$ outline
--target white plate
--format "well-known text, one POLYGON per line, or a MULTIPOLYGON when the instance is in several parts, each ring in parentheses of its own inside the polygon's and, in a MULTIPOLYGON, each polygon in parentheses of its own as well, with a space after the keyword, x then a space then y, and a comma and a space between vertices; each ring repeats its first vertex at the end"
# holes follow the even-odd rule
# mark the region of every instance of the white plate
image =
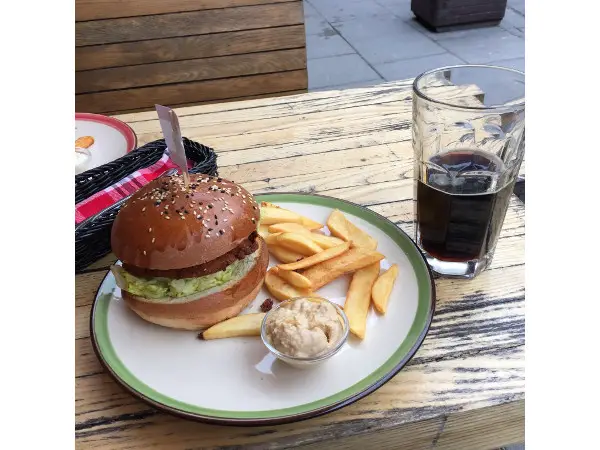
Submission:
POLYGON ((136 136, 132 129, 125 123, 117 119, 110 117, 96 114, 86 113, 75 113, 75 139, 85 136, 92 136, 94 139, 94 144, 88 148, 91 156, 81 165, 76 165, 76 174, 89 170, 115 160, 123 156, 136 148, 137 142, 136 136))
MULTIPOLYGON (((133 394, 159 408, 186 417, 213 423, 258 425, 290 422, 324 414, 351 403, 375 390, 397 373, 415 353, 425 337, 434 311, 435 289, 430 271, 422 255, 409 237, 391 222, 374 212, 348 202, 323 196, 296 194, 257 195, 257 201, 269 201, 324 223, 334 207, 343 211, 350 220, 378 240, 378 251, 387 256, 380 264, 384 270, 394 263, 399 266, 399 274, 389 301, 388 312, 383 317, 371 309, 368 319, 366 336, 363 342, 351 335, 346 345, 335 357, 314 369, 300 370, 290 367, 272 357, 259 338, 237 338, 209 341, 198 340, 195 332, 173 330, 148 323, 129 310, 121 299, 112 274, 108 274, 99 289, 92 311, 91 335, 98 357, 113 376, 133 394)), ((343 306, 350 278, 343 277, 320 289, 317 293, 343 306)), ((245 312, 257 312, 261 303, 270 296, 264 288, 255 300, 245 312)))

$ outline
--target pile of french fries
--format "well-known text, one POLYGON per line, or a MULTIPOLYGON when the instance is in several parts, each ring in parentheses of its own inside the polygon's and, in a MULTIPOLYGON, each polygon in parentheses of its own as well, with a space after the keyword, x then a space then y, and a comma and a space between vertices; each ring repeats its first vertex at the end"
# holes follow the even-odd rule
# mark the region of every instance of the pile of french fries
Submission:
MULTIPOLYGON (((273 297, 280 301, 295 297, 310 296, 317 290, 345 274, 353 274, 343 308, 349 322, 351 333, 361 339, 365 337, 367 316, 371 302, 379 313, 386 314, 389 297, 398 274, 398 268, 395 264, 380 275, 380 262, 386 256, 376 251, 378 243, 375 239, 349 221, 339 210, 333 210, 326 223, 331 235, 323 234, 324 225, 268 202, 261 202, 261 216, 258 232, 266 241, 269 251, 280 263, 267 271, 264 281, 267 289, 273 297)), ((234 317, 217 324, 204 331, 199 337, 208 340, 240 336, 258 336, 265 313, 255 313, 234 317)))
POLYGON ((377 240, 352 223, 338 210, 334 210, 328 218, 326 224, 332 236, 325 235, 322 230, 324 225, 291 211, 267 202, 261 202, 261 213, 259 233, 266 241, 269 251, 281 264, 268 269, 265 279, 265 285, 272 296, 281 301, 295 297, 310 295, 317 290, 345 274, 353 274, 343 308, 349 321, 351 332, 361 339, 365 338, 367 317, 371 301, 376 310, 382 314, 386 314, 389 297, 398 274, 398 268, 395 264, 380 275, 380 261, 386 257, 377 251, 377 240))

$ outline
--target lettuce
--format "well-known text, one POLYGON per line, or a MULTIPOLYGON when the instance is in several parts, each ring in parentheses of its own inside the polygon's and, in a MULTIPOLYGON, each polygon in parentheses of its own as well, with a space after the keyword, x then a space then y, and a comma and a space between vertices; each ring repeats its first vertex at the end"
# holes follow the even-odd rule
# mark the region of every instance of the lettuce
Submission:
POLYGON ((150 299, 173 298, 177 298, 184 297, 219 287, 241 278, 247 274, 256 258, 256 254, 252 254, 241 260, 238 260, 230 265, 224 270, 212 274, 194 278, 177 279, 173 279, 162 277, 154 277, 144 278, 135 276, 129 273, 120 266, 115 266, 111 267, 120 288, 134 295, 150 299))

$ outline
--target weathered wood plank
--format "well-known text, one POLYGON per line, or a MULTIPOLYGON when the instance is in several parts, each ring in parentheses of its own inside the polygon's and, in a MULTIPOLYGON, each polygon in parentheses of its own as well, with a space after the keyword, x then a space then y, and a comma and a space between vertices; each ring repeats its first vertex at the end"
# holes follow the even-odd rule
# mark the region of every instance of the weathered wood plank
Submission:
MULTIPOLYGON (((295 49, 269 52, 198 59, 131 66, 125 67, 93 70, 76 73, 76 94, 138 87, 206 80, 304 69, 306 65, 306 53, 304 49, 295 49)), ((236 80, 229 80, 234 85, 236 80)))
POLYGON ((196 35, 282 26, 303 24, 304 19, 302 1, 290 2, 232 8, 177 13, 81 22, 76 23, 76 46, 96 45, 103 44, 196 35))
MULTIPOLYGON (((199 102, 187 103, 179 105, 171 105, 172 108, 183 106, 194 106, 218 104, 222 104, 232 102, 248 101, 248 100, 289 96, 306 93, 308 89, 300 89, 302 90, 297 90, 273 93, 264 94, 240 97, 233 99, 222 99, 203 102, 199 102)), ((144 112, 154 108, 144 108, 129 110, 124 110, 104 113, 107 115, 121 114, 126 112, 133 113, 144 112)))
POLYGON ((294 25, 281 27, 193 36, 159 39, 147 41, 130 42, 82 47, 76 47, 75 67, 77 71, 173 61, 251 53, 286 49, 301 48, 305 46, 304 25, 294 25))
MULTIPOLYGON (((104 373, 76 379, 77 391, 84 396, 78 398, 80 415, 76 416, 79 424, 76 436, 81 445, 102 445, 101 440, 109 437, 113 449, 141 449, 151 445, 173 448, 220 447, 242 445, 246 448, 288 448, 292 445, 320 444, 329 446, 338 439, 364 434, 374 435, 406 423, 414 433, 426 432, 429 428, 427 423, 422 422, 430 419, 447 420, 446 416, 506 403, 518 402, 524 398, 518 391, 524 380, 524 366, 511 350, 500 352, 492 353, 469 356, 468 360, 476 366, 465 365, 465 357, 428 362, 427 366, 411 365, 372 395, 342 410, 323 417, 288 425, 255 428, 227 427, 225 434, 223 428, 189 422, 160 413, 137 401, 135 405, 130 404, 132 397, 121 389, 104 373)), ((505 414, 504 409, 490 409, 488 420, 497 421, 505 414)), ((455 433, 461 427, 457 424, 448 428, 455 433)), ((515 433, 512 429, 508 441, 513 441, 515 433)))
POLYGON ((76 21, 85 21, 103 19, 139 16, 211 9, 217 9, 253 5, 289 2, 298 0, 175 0, 171 1, 157 0, 146 0, 142 2, 138 0, 76 0, 75 5, 76 5, 75 14, 76 21))
MULTIPOLYGON (((225 127, 238 124, 242 127, 249 127, 280 120, 286 125, 288 120, 297 121, 301 117, 313 117, 317 114, 331 113, 333 119, 338 112, 348 110, 360 113, 363 109, 376 107, 390 113, 401 114, 398 119, 401 123, 411 118, 405 114, 412 114, 412 94, 397 85, 383 85, 372 88, 362 88, 345 91, 339 91, 339 95, 331 95, 337 91, 330 91, 325 95, 321 92, 312 93, 307 97, 301 95, 283 100, 272 99, 268 101, 258 101, 198 108, 184 108, 178 109, 181 125, 190 130, 199 127, 223 127, 220 131, 233 135, 237 134, 242 130, 238 129, 232 132, 225 127), (354 95, 349 95, 348 91, 356 91, 354 95)), ((151 112, 118 116, 133 127, 138 135, 155 132, 152 122, 157 118, 151 112)), ((448 98, 458 98, 479 90, 472 86, 449 88, 446 92, 448 98)), ((251 128, 245 131, 255 131, 251 128)))
MULTIPOLYGON (((313 113, 331 109, 382 103, 396 99, 408 98, 412 99, 409 82, 405 81, 382 83, 374 87, 358 88, 339 90, 310 92, 310 95, 299 95, 292 98, 282 99, 257 100, 250 102, 231 103, 224 105, 216 104, 199 108, 193 107, 181 108, 177 110, 178 118, 200 116, 208 116, 204 118, 188 119, 192 122, 186 123, 186 127, 196 126, 207 123, 209 121, 219 124, 245 114, 244 120, 254 120, 258 121, 278 115, 296 115, 306 113, 313 113), (196 119, 202 122, 195 123, 196 119)), ((115 116, 133 126, 145 126, 140 122, 148 122, 145 128, 141 128, 139 132, 152 132, 152 121, 156 120, 156 115, 149 112, 126 114, 115 116)))
MULTIPOLYGON (((303 89, 307 86, 307 75, 306 70, 297 70, 287 72, 239 77, 233 80, 227 79, 192 82, 150 87, 137 88, 120 91, 109 91, 97 93, 76 95, 76 111, 102 112, 114 110, 121 110, 144 107, 152 108, 156 104, 164 104, 168 105, 189 102, 195 102, 233 98, 242 96, 264 94, 303 89)), ((138 140, 139 146, 145 143, 138 140)))
MULTIPOLYGON (((104 273, 91 272, 90 273, 80 274, 76 278, 76 290, 75 305, 76 307, 87 306, 91 306, 95 297, 96 291, 98 290, 100 283, 104 277, 104 273)), ((114 262, 114 258, 103 267, 104 271, 108 266, 114 262)))

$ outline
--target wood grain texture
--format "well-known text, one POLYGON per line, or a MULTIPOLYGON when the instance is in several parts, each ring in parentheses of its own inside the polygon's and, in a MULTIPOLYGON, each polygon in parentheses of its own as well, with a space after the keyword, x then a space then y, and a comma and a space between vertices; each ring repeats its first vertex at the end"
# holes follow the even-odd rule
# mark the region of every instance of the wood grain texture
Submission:
POLYGON ((297 0, 173 0, 169 1, 159 0, 76 0, 76 21, 85 21, 102 19, 130 17, 179 12, 226 8, 253 5, 267 4, 288 2, 297 0))
POLYGON ((76 94, 148 86, 179 83, 270 73, 298 70, 306 68, 306 50, 298 49, 198 59, 131 66, 118 68, 100 69, 76 73, 76 94))
POLYGON ((217 9, 198 11, 114 19, 89 21, 76 23, 76 47, 83 46, 166 38, 180 36, 188 36, 233 31, 303 24, 304 20, 302 1, 249 6, 235 8, 217 9))
MULTIPOLYGON (((222 104, 230 102, 247 101, 247 100, 289 96, 308 92, 307 89, 299 89, 297 90, 280 92, 247 96, 238 97, 233 99, 221 99, 202 102, 196 102, 180 104, 171 104, 170 107, 181 107, 205 105, 209 105, 217 103, 222 104)), ((147 112, 150 108, 139 108, 141 109, 125 110, 104 113, 107 115, 115 115, 129 113, 147 112)))
POLYGON ((204 35, 161 39, 146 41, 119 43, 75 48, 75 67, 77 71, 173 61, 260 52, 298 48, 305 48, 305 34, 303 25, 293 25, 255 30, 230 32, 204 35))
MULTIPOLYGON (((309 448, 378 448, 478 450, 524 441, 524 397, 525 375, 524 344, 525 297, 524 272, 524 206, 516 197, 511 200, 492 266, 473 281, 436 279, 437 307, 429 334, 414 358, 399 374, 374 393, 344 409, 322 417, 289 425, 253 428, 219 427, 193 423, 162 414, 134 399, 111 380, 92 353, 86 326, 95 289, 112 259, 110 255, 93 267, 91 272, 77 276, 76 319, 76 444, 78 448, 135 449, 158 448, 162 449, 221 448, 278 449, 302 446, 309 448)), ((412 183, 410 80, 359 89, 313 93, 287 97, 181 108, 178 113, 184 134, 217 149, 220 174, 241 183, 253 193, 295 191, 320 193, 357 202, 389 218, 407 233, 413 234, 414 201, 412 183)), ((154 138, 160 130, 153 113, 144 112, 118 116, 133 127, 142 143, 154 138)), ((448 89, 448 95, 461 96, 477 95, 473 86, 448 89)))
MULTIPOLYGON (((137 88, 120 91, 110 91, 97 93, 76 95, 76 111, 101 112, 142 108, 153 108, 155 104, 163 104, 167 105, 225 99, 251 95, 257 95, 303 89, 307 86, 307 76, 306 69, 269 74, 239 77, 232 79, 222 79, 137 88)), ((138 139, 138 146, 142 144, 138 139)))

